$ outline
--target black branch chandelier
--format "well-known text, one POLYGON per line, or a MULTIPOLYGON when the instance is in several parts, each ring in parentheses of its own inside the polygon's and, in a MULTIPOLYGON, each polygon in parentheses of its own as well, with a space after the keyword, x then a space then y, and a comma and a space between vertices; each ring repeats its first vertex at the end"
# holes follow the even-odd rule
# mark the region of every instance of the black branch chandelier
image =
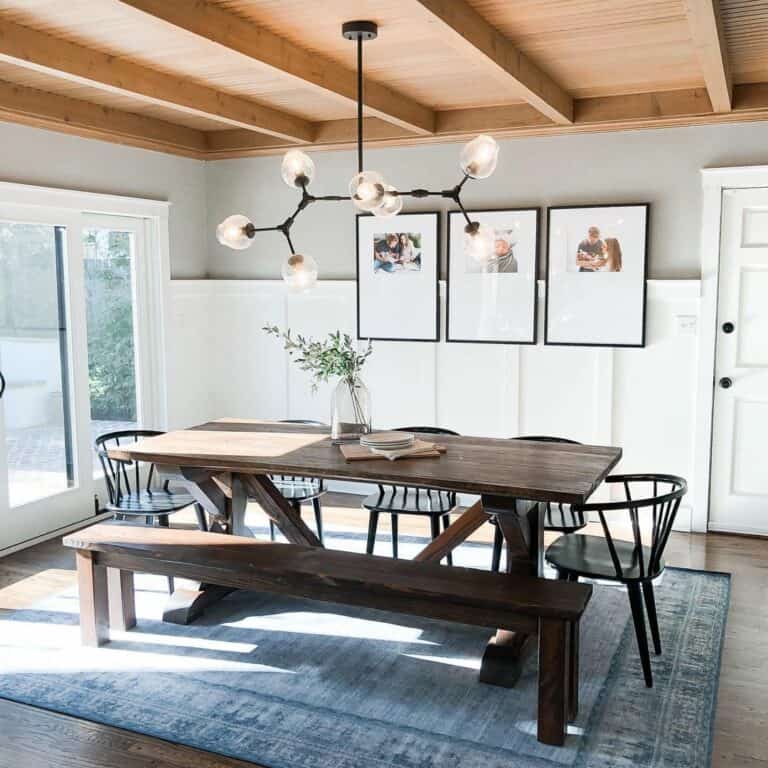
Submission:
POLYGON ((465 248, 467 255, 483 265, 493 259, 494 232, 492 228, 471 220, 461 201, 461 196, 465 183, 470 179, 485 179, 493 173, 497 165, 499 148, 497 142, 490 136, 480 134, 462 147, 459 163, 463 176, 453 188, 436 191, 420 188, 402 191, 387 183, 381 173, 364 169, 363 143, 363 42, 377 38, 378 26, 372 21, 351 21, 342 25, 342 35, 357 44, 357 172, 349 184, 349 194, 313 196, 308 190, 315 174, 315 165, 310 156, 298 149, 291 149, 283 156, 281 175, 286 184, 301 191, 301 197, 294 211, 278 225, 257 227, 246 216, 239 214, 231 215, 218 225, 216 233, 219 243, 235 250, 244 250, 253 244, 257 233, 276 231, 282 233, 286 240, 290 253, 282 265, 282 275, 289 288, 298 291, 307 291, 315 285, 318 275, 317 261, 310 255, 297 252, 291 237, 292 227, 300 213, 312 204, 320 202, 352 201, 358 210, 383 218, 395 217, 402 209, 404 198, 440 197, 452 200, 456 204, 466 220, 465 233, 465 248))

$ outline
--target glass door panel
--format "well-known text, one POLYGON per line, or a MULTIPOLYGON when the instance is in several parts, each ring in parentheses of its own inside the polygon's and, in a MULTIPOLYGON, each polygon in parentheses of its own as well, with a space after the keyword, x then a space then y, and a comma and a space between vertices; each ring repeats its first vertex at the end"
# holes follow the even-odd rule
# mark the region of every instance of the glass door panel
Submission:
MULTIPOLYGON (((104 433, 137 427, 140 417, 137 364, 136 319, 136 232, 129 229, 96 226, 83 229, 83 254, 87 336, 91 435, 93 439, 104 433)), ((94 475, 102 474, 98 460, 94 454, 94 475)))
POLYGON ((69 338, 66 293, 66 227, 51 224, 0 220, 0 366, 7 386, 0 404, 3 428, 0 435, 3 445, 0 473, 4 475, 0 488, 5 491, 0 506, 7 505, 12 509, 56 495, 76 485, 69 373, 69 338))

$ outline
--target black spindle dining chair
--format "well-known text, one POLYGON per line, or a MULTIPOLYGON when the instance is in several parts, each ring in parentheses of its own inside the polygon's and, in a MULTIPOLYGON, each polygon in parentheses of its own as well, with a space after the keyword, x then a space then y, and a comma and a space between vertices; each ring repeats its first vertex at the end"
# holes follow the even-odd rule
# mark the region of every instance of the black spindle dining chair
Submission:
POLYGON ((661 655, 661 645, 653 583, 666 567, 663 556, 681 500, 687 490, 687 481, 677 476, 662 474, 627 474, 607 477, 606 483, 621 487, 624 500, 588 503, 576 508, 584 515, 597 513, 604 536, 577 534, 561 536, 546 551, 546 561, 557 570, 560 579, 576 581, 581 577, 609 580, 623 583, 627 589, 646 686, 652 688, 653 682, 643 608, 644 600, 655 653, 661 655), (618 526, 622 519, 632 532, 630 540, 618 539, 618 526))
MULTIPOLYGON (((362 506, 369 511, 369 525, 366 552, 373 555, 379 517, 382 513, 390 515, 391 521, 393 558, 398 558, 398 515, 426 516, 430 518, 432 540, 440 534, 440 523, 442 519, 444 529, 450 525, 450 513, 457 505, 455 492, 434 490, 411 487, 379 484, 377 492, 371 494, 363 500, 362 506)), ((435 435, 447 435, 458 436, 458 433, 451 430, 434 427, 419 426, 398 428, 398 431, 435 435)), ((447 554, 447 564, 452 565, 452 554, 447 554)))
MULTIPOLYGON (((169 515, 194 504, 199 527, 203 530, 207 530, 205 514, 189 493, 172 489, 168 480, 160 481, 154 464, 128 460, 117 460, 108 455, 109 450, 144 438, 162 435, 161 431, 142 429, 128 429, 102 434, 95 439, 94 447, 103 470, 109 501, 104 508, 114 514, 115 519, 122 520, 143 517, 146 524, 169 527, 169 515), (148 464, 148 469, 143 468, 148 464)), ((168 577, 170 592, 174 591, 173 577, 168 577)))
MULTIPOLYGON (((283 475, 274 475, 269 477, 282 495, 294 508, 297 514, 301 514, 301 504, 310 501, 313 505, 317 535, 321 543, 324 543, 323 532, 322 511, 320 498, 326 491, 323 479, 283 475)), ((322 422, 311 420, 297 420, 285 419, 279 423, 315 426, 326 426, 322 422)), ((276 530, 274 522, 270 518, 269 523, 270 539, 274 542, 276 535, 276 530)))
MULTIPOLYGON (((588 521, 582 513, 574 509, 568 504, 553 502, 541 502, 544 508, 544 530, 550 532, 573 533, 584 528, 588 521)), ((503 542, 503 535, 494 518, 489 521, 495 526, 495 530, 492 559, 492 571, 499 571, 503 542)), ((582 445, 577 441, 565 438, 550 436, 520 436, 509 439, 515 440, 576 445, 582 445)))

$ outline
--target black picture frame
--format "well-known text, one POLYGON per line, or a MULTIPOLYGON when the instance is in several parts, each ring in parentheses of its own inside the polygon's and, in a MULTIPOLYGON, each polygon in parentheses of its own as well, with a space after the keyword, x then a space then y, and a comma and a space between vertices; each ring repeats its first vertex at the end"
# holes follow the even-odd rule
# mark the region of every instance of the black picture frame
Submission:
MULTIPOLYGON (((415 216, 434 217, 436 259, 435 268, 434 293, 435 301, 435 318, 434 335, 429 337, 401 337, 365 336, 361 335, 361 299, 360 276, 360 220, 367 218, 377 218, 369 213, 360 213, 356 215, 356 304, 357 336, 358 340, 373 341, 393 341, 439 343, 441 337, 439 284, 442 240, 441 223, 441 213, 438 209, 433 211, 418 211, 401 213, 400 216, 415 216)), ((389 219, 380 219, 384 223, 389 219)))
POLYGON ((547 224, 546 237, 547 241, 545 271, 545 302, 544 323, 545 329, 544 344, 550 346, 588 347, 603 348, 642 348, 646 347, 647 311, 648 257, 649 251, 651 207, 651 202, 630 202, 626 203, 603 203, 560 205, 547 207, 547 224), (558 341, 553 341, 549 338, 550 308, 550 300, 551 296, 550 285, 552 218, 552 212, 562 210, 577 210, 589 208, 645 208, 645 214, 642 286, 642 307, 641 334, 639 342, 635 343, 578 342, 558 341))
POLYGON ((446 343, 500 344, 505 345, 536 345, 538 338, 538 269, 540 261, 541 243, 541 219, 542 209, 538 206, 527 206, 529 207, 501 208, 489 208, 466 210, 471 219, 472 213, 494 213, 535 212, 536 216, 535 249, 534 257, 533 300, 533 331, 531 340, 464 339, 451 337, 450 332, 451 276, 451 216, 463 216, 460 210, 453 210, 448 212, 447 225, 447 253, 446 276, 446 343))

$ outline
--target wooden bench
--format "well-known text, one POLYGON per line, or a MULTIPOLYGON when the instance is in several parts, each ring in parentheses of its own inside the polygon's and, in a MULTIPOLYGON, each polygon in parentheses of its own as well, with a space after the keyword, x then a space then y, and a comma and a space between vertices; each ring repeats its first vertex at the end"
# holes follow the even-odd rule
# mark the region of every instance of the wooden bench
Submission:
POLYGON ((241 537, 187 530, 138 527, 122 524, 99 524, 65 536, 63 544, 76 550, 80 600, 81 637, 84 644, 96 646, 108 640, 109 625, 126 630, 135 624, 133 572, 143 572, 187 578, 233 588, 271 592, 485 627, 498 627, 539 636, 538 707, 538 740, 546 744, 563 745, 568 721, 575 718, 578 707, 578 625, 593 590, 587 585, 400 560, 290 544, 263 542, 241 537))

